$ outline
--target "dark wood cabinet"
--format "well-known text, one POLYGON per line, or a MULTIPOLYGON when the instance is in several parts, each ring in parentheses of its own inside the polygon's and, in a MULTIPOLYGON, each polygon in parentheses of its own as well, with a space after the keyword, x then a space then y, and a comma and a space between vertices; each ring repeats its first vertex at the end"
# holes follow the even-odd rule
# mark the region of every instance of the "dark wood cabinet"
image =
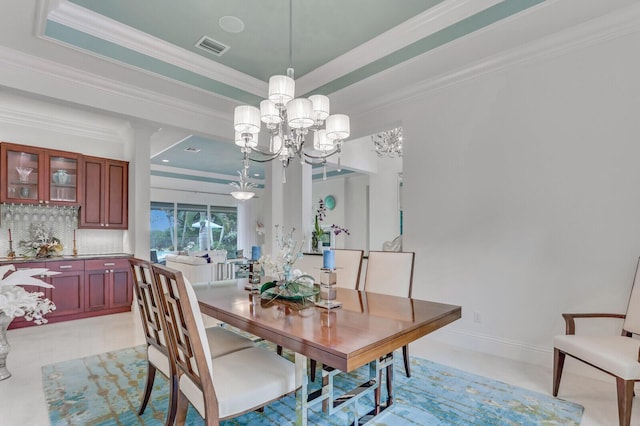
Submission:
POLYGON ((80 260, 69 260, 71 261, 48 262, 44 266, 51 271, 60 273, 50 276, 46 281, 55 286, 51 289, 51 295, 50 299, 56 306, 56 310, 48 314, 47 318, 66 316, 83 313, 85 310, 85 300, 84 296, 85 292, 84 277, 84 261, 80 260))
POLYGON ((131 274, 127 259, 108 259, 104 260, 94 260, 86 261, 85 266, 85 286, 87 291, 85 301, 87 311, 124 308, 129 309, 132 303, 132 287, 131 274))
POLYGON ((81 180, 78 175, 78 168, 80 155, 68 152, 42 149, 3 142, 0 146, 0 168, 2 172, 2 185, 0 185, 0 201, 5 202, 40 204, 73 205, 79 204, 79 185, 81 180))
POLYGON ((108 229, 127 229, 128 225, 128 162, 85 156, 82 159, 83 191, 83 202, 80 211, 79 228, 108 229))
MULTIPOLYGON (((47 268, 51 271, 59 272, 55 275, 38 277, 47 283, 52 284, 55 288, 45 288, 34 286, 24 286, 25 290, 41 292, 56 305, 56 309, 45 316, 52 323, 95 316, 130 311, 132 304, 133 285, 128 258, 110 258, 106 257, 101 259, 79 260, 45 261, 39 262, 15 263, 16 269, 39 268, 47 268)), ((32 321, 27 321, 22 317, 17 317, 12 321, 10 328, 20 328, 35 325, 32 321)))

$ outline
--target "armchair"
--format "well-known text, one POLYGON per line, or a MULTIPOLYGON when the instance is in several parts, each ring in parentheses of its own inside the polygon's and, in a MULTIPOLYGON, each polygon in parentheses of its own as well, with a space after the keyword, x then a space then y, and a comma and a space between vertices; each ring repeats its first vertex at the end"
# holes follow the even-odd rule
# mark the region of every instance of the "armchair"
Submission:
POLYGON ((567 355, 585 363, 616 378, 618 401, 619 422, 620 426, 630 426, 632 403, 634 392, 634 383, 640 380, 640 340, 632 338, 632 334, 640 334, 640 277, 640 258, 639 261, 626 314, 602 313, 563 313, 566 325, 566 334, 557 336, 554 339, 553 395, 557 397, 565 359, 567 355), (610 336, 576 335, 576 319, 595 319, 597 318, 619 318, 624 320, 621 335, 617 336, 610 336))

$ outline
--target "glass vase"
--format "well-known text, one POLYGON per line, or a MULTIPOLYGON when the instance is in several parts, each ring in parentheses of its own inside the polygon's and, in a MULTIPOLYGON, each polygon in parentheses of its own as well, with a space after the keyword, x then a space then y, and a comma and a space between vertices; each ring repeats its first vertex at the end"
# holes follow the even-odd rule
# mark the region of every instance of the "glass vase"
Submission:
POLYGON ((11 347, 8 342, 6 335, 8 327, 11 322, 14 319, 3 313, 0 313, 0 381, 11 377, 11 374, 6 367, 6 359, 11 347))

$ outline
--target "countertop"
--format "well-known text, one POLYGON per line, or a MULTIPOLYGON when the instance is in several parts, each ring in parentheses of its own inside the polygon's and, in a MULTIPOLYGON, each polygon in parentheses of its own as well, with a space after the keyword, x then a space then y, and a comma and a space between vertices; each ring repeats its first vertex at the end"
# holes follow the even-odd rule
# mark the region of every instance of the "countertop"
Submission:
POLYGON ((49 262, 60 261, 83 260, 89 260, 109 258, 109 259, 116 258, 126 258, 133 257, 133 254, 123 253, 110 253, 106 254, 81 254, 76 256, 70 255, 41 258, 19 256, 13 259, 6 257, 0 257, 0 264, 33 262, 49 262))

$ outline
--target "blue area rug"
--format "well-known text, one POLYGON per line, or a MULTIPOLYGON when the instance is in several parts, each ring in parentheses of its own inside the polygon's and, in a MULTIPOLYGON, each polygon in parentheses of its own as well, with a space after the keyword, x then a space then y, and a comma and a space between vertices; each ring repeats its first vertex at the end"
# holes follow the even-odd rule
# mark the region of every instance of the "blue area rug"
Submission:
MULTIPOLYGON (((394 380, 395 406, 374 424, 383 425, 579 425, 584 408, 579 405, 448 367, 420 358, 412 357, 412 378, 405 378, 401 356, 396 356, 394 380)), ((144 345, 42 367, 44 391, 52 425, 160 425, 164 421, 168 398, 167 380, 158 373, 151 399, 143 416, 136 415, 146 378, 146 358, 144 345)), ((295 397, 289 396, 266 407, 263 413, 253 412, 221 423, 225 425, 282 425, 295 423, 295 397)), ((351 413, 342 411, 332 417, 319 411, 309 414, 309 425, 346 425, 353 417, 351 413)), ((368 368, 363 368, 348 375, 343 374, 336 376, 336 387, 346 390, 368 379, 368 368)), ((203 420, 191 407, 187 419, 187 425, 203 425, 203 420)), ((370 399, 361 404, 361 413, 373 406, 370 399)))

